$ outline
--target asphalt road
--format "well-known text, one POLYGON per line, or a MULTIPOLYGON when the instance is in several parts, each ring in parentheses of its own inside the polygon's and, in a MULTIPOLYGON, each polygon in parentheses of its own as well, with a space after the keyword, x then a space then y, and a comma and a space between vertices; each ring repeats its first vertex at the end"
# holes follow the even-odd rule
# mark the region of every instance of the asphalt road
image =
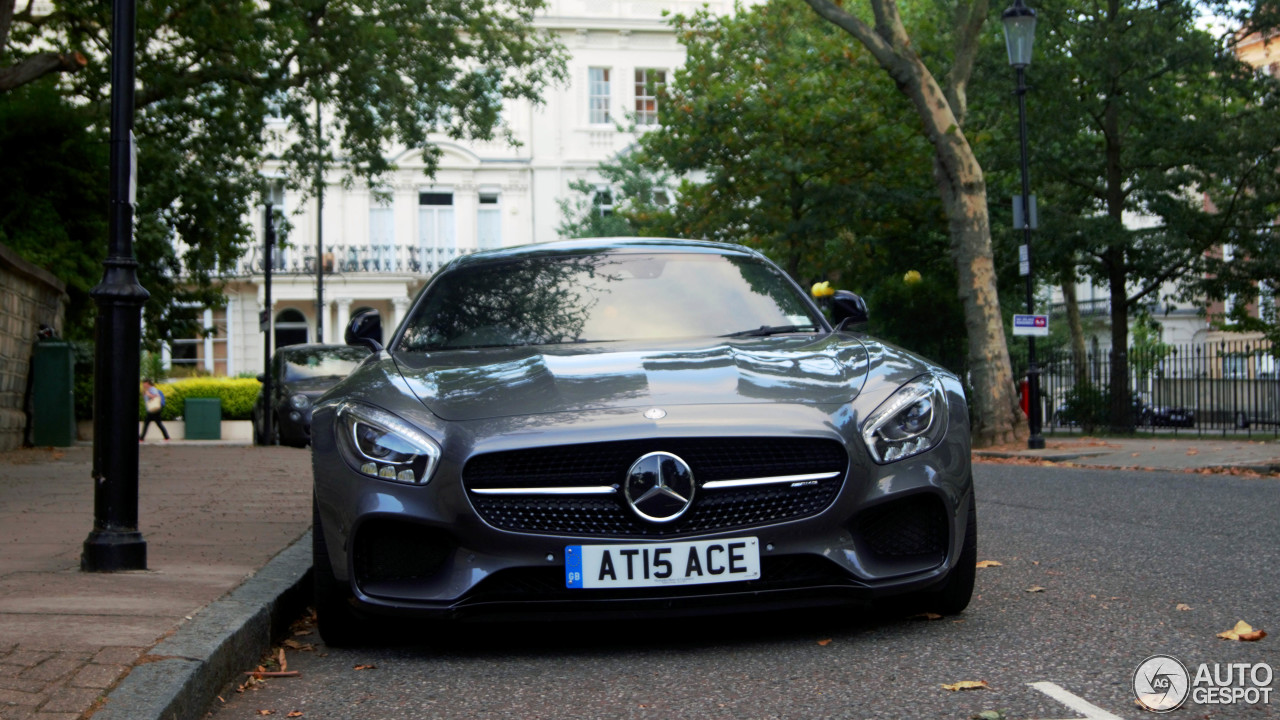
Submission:
MULTIPOLYGON (((695 623, 639 622, 625 627, 569 624, 496 626, 425 637, 406 625, 394 644, 350 651, 326 648, 313 633, 292 639, 315 650, 286 650, 287 667, 302 674, 238 693, 230 687, 211 711, 218 720, 273 717, 332 718, 968 718, 984 711, 1002 711, 1010 718, 1157 718, 1135 704, 1131 681, 1139 664, 1154 653, 1176 656, 1195 674, 1200 663, 1267 663, 1280 674, 1280 479, 979 464, 976 468, 979 516, 979 558, 1002 563, 979 571, 975 600, 962 616, 932 620, 848 612, 720 618, 695 623), (1273 634, 1259 642, 1234 642, 1215 637, 1242 619, 1273 634), (987 681, 987 689, 951 692, 941 685, 966 680, 987 681), (1030 683, 1052 683, 1070 695, 1058 700, 1030 683)), ((1280 718, 1280 696, 1266 705, 1186 705, 1170 718, 1280 718)), ((1280 676, 1269 686, 1280 691, 1280 676)))

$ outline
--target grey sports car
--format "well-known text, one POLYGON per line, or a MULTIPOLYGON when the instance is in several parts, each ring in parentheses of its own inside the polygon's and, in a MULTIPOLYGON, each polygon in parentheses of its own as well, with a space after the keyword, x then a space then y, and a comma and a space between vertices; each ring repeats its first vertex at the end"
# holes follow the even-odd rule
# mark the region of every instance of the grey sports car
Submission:
POLYGON ((643 239, 592 239, 534 245, 462 256, 435 275, 384 347, 377 317, 354 317, 346 336, 377 351, 317 403, 313 418, 314 568, 319 629, 327 643, 359 643, 371 616, 408 615, 438 619, 666 615, 856 604, 897 595, 913 606, 950 614, 964 610, 973 591, 976 539, 967 405, 958 378, 926 360, 856 332, 867 316, 860 297, 843 291, 830 298, 831 319, 779 268, 751 249, 722 243, 643 239))

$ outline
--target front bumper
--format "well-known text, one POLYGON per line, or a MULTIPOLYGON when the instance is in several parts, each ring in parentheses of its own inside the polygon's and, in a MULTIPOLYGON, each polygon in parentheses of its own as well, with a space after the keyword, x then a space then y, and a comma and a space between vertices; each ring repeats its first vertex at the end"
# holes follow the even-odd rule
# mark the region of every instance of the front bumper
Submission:
POLYGON ((653 613, 699 614, 854 603, 924 589, 942 580, 957 561, 965 533, 967 503, 971 492, 967 417, 951 417, 953 431, 942 446, 892 465, 874 465, 857 435, 852 409, 765 404, 734 407, 729 421, 722 406, 684 406, 661 422, 646 420, 634 409, 580 413, 571 418, 499 419, 449 425, 439 466, 427 486, 410 486, 363 476, 344 462, 334 443, 331 411, 317 411, 313 447, 316 502, 334 576, 347 581, 360 609, 377 614, 405 614, 452 619, 513 616, 630 616, 653 613), (677 445, 709 436, 708 427, 719 437, 821 439, 841 443, 849 458, 839 489, 825 506, 803 517, 652 537, 500 529, 482 518, 462 482, 463 467, 470 458, 487 453, 548 446, 622 443, 644 438, 677 445), (634 589, 567 589, 564 556, 566 546, 596 543, 662 543, 674 540, 748 538, 757 537, 761 563, 761 579, 720 584, 634 589))

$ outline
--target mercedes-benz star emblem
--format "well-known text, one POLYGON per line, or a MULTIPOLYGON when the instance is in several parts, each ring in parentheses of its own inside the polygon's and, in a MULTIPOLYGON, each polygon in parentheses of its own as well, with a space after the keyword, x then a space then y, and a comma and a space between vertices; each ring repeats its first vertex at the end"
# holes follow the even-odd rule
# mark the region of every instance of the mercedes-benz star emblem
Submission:
POLYGON ((657 523, 666 523, 676 520, 688 510, 694 498, 695 486, 693 475, 689 465, 676 455, 665 452, 654 452, 642 456, 630 467, 624 486, 624 495, 631 508, 640 518, 657 523))

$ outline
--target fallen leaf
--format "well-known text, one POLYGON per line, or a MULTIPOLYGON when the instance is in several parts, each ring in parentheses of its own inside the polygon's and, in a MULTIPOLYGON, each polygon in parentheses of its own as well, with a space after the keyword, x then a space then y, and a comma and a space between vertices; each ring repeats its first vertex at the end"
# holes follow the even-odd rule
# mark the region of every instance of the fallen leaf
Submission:
POLYGON ((288 718, 292 718, 303 717, 304 713, 301 711, 291 711, 285 716, 288 718))
POLYGON ((376 665, 372 664, 360 664, 354 666, 353 669, 357 671, 369 670, 376 669, 376 665))
POLYGON ((282 647, 278 649, 277 660, 279 668, 282 672, 287 670, 287 661, 285 655, 285 649, 282 647))
POLYGON ((930 612, 923 612, 914 615, 908 616, 908 619, 921 619, 929 621, 941 619, 943 616, 939 614, 930 612))
POLYGON ((1133 458, 1139 457, 1141 453, 1137 452, 1133 452, 1132 454, 1131 452, 1131 457, 1135 457, 1133 458))
POLYGON ((1002 566, 1002 562, 991 560, 984 560, 976 563, 976 567, 979 568, 998 567, 1002 566))
POLYGON ((1178 603, 1176 606, 1176 610, 1181 611, 1188 611, 1192 610, 1192 607, 1184 603, 1178 603))
POLYGON ((831 643, 833 641, 829 638, 817 641, 817 644, 821 646, 825 646, 831 643))
POLYGON ((314 645, 310 643, 302 643, 291 639, 287 639, 282 642, 282 645, 291 649, 298 651, 309 652, 315 649, 314 645))
POLYGON ((256 712, 261 716, 267 716, 275 714, 276 710, 265 709, 261 709, 256 712))
POLYGON ((219 702, 225 704, 226 701, 225 700, 222 696, 218 696, 217 699, 219 702))
POLYGON ((1189 456, 1194 456, 1199 454, 1198 450, 1194 448, 1193 448, 1186 450, 1186 455, 1189 456))
POLYGON ((987 710, 971 716, 971 720, 1006 720, 1006 713, 1002 710, 987 710))
POLYGON ((961 681, 951 684, 943 684, 941 687, 946 690, 954 692, 964 690, 984 689, 988 687, 987 681, 961 681))
POLYGON ((1268 634, 1262 630, 1257 630, 1241 619, 1233 629, 1222 633, 1218 633, 1217 637, 1230 640, 1247 641, 1259 641, 1268 634))
POLYGON ((1025 592, 1032 593, 1037 593, 1044 592, 1045 588, 1041 586, 1036 585, 1026 589, 1025 592))

